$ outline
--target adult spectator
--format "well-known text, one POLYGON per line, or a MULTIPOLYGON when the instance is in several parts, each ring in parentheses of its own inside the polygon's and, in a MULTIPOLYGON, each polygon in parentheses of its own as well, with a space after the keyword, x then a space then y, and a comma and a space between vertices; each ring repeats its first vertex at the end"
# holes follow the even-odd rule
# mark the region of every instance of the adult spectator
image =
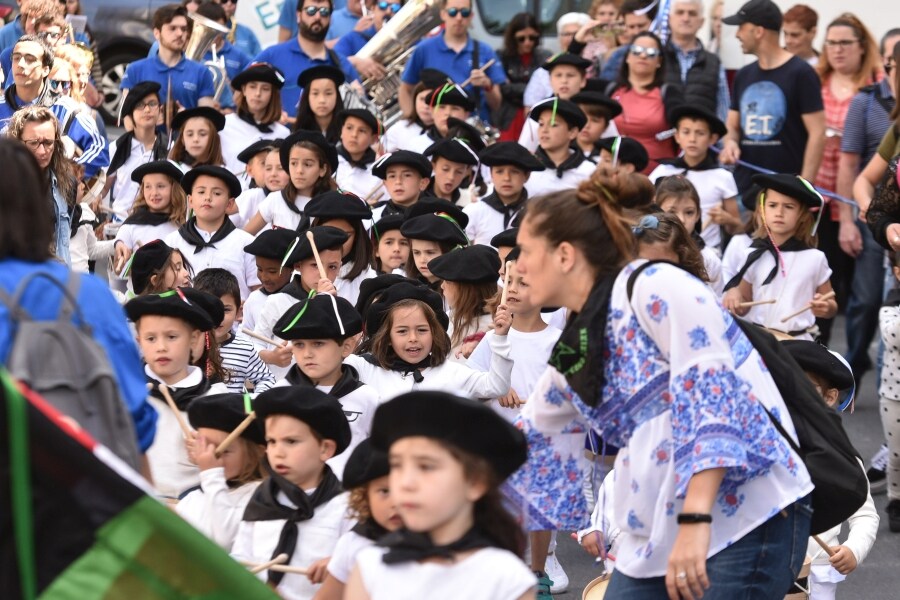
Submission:
MULTIPOLYGON (((557 20, 556 27, 560 48, 572 48, 575 54, 580 54, 585 44, 573 46, 576 34, 587 24, 591 22, 590 16, 585 13, 570 12, 563 15, 557 20)), ((543 63, 538 63, 524 91, 523 102, 526 109, 553 95, 549 71, 538 67, 543 63)))
POLYGON ((669 83, 679 84, 684 87, 684 101, 689 104, 703 107, 712 112, 716 113, 723 122, 727 119, 729 103, 729 91, 724 69, 717 55, 705 50, 697 35, 704 22, 703 9, 703 0, 675 0, 671 6, 669 20, 671 34, 664 48, 666 63, 665 81, 669 83))
POLYGON ((813 46, 814 41, 817 34, 818 14, 807 5, 797 4, 784 13, 783 20, 784 43, 786 50, 804 60, 814 67, 818 64, 819 54, 813 46))
MULTIPOLYGON (((758 60, 738 70, 734 81, 732 101, 727 120, 728 133, 724 139, 720 160, 723 164, 733 164, 740 160, 782 173, 798 174, 810 181, 814 180, 820 164, 825 137, 824 111, 819 80, 815 71, 804 61, 781 48, 779 42, 782 14, 772 0, 752 0, 742 6, 738 13, 723 19, 723 23, 739 26, 736 34, 744 53, 757 55, 758 60)), ((752 171, 739 164, 734 171, 739 191, 744 192, 749 188, 752 171)))
MULTIPOLYGON (((290 40, 292 38, 296 37, 299 31, 299 27, 295 9, 296 4, 291 0, 286 0, 282 5, 278 21, 279 28, 278 39, 279 43, 290 40)), ((338 10, 345 7, 347 0, 334 0, 332 3, 332 10, 338 10)))
MULTIPOLYGON (((43 39, 54 53, 63 36, 63 31, 66 25, 62 17, 58 14, 45 14, 31 19, 28 24, 32 34, 40 34, 43 39)), ((12 53, 15 46, 11 46, 0 51, 0 68, 6 77, 3 83, 3 88, 7 89, 14 83, 14 79, 11 75, 12 71, 12 53)))
POLYGON ((169 4, 158 8, 153 18, 153 34, 159 46, 156 53, 128 65, 121 83, 122 90, 126 92, 137 83, 144 81, 155 81, 161 85, 161 98, 171 97, 183 108, 194 108, 198 106, 216 106, 214 99, 214 82, 211 74, 205 65, 185 57, 184 50, 189 38, 189 26, 186 7, 175 4, 169 4), (170 92, 169 85, 170 80, 172 87, 170 92))
POLYGON ((237 22, 235 15, 238 0, 217 0, 224 10, 226 15, 226 26, 230 31, 226 38, 228 42, 249 57, 254 57, 262 50, 261 46, 255 33, 247 26, 237 22))
POLYGON ((723 14, 724 4, 724 0, 713 0, 710 10, 710 38, 708 47, 708 51, 718 55, 720 51, 721 43, 721 22, 723 14))
POLYGON ((14 84, 0 97, 0 128, 5 127, 15 112, 24 107, 32 105, 48 107, 60 122, 60 127, 82 152, 75 161, 84 167, 85 179, 92 177, 109 164, 109 158, 107 141, 100 133, 88 110, 80 110, 79 106, 71 97, 56 95, 47 80, 53 63, 53 52, 41 36, 27 35, 22 37, 14 47, 12 55, 14 84))
MULTIPOLYGON (((18 141, 0 138, 0 163, 18 176, 8 178, 4 185, 4 192, 0 197, 0 271, 0 285, 9 295, 14 292, 18 283, 31 273, 45 272, 64 283, 69 276, 67 267, 55 260, 51 250, 54 238, 55 207, 47 202, 36 202, 35 198, 45 198, 49 192, 45 166, 41 167, 31 151, 18 141)), ((157 414, 146 401, 146 380, 134 338, 122 310, 104 282, 87 274, 81 275, 78 303, 79 309, 91 331, 94 339, 105 351, 116 376, 123 398, 134 422, 140 450, 144 452, 151 444, 155 435, 157 414)), ((31 318, 38 320, 56 320, 62 299, 60 290, 47 280, 36 279, 23 298, 23 304, 31 318)), ((35 128, 55 128, 55 117, 44 108, 30 107, 18 114, 12 128, 25 139, 51 142, 58 147, 59 135, 50 131, 33 138, 35 128)), ((0 304, 0 363, 7 362, 13 338, 11 317, 5 307, 0 304)), ((47 147, 35 147, 44 153, 47 147)))
POLYGON ((421 71, 429 67, 443 71, 457 84, 469 81, 464 91, 475 101, 475 114, 489 123, 489 110, 496 110, 502 101, 500 86, 507 82, 507 77, 493 50, 485 43, 472 39, 468 32, 474 14, 472 0, 442 0, 440 16, 445 28, 442 34, 420 42, 408 62, 401 78, 402 83, 399 92, 400 105, 404 112, 409 112, 414 102, 413 89, 421 79, 421 71), (485 70, 481 67, 493 59, 495 63, 485 70))
POLYGON ((500 141, 517 141, 526 117, 523 100, 525 89, 534 72, 541 69, 541 65, 550 57, 551 53, 540 46, 541 37, 539 23, 531 13, 523 12, 513 16, 508 25, 504 34, 504 46, 498 53, 502 66, 509 80, 501 86, 502 103, 498 109, 492 112, 492 124, 501 131, 500 141))
POLYGON ((628 56, 622 66, 618 77, 609 96, 622 106, 622 113, 613 120, 621 135, 630 137, 641 143, 648 153, 651 159, 642 172, 647 175, 658 165, 657 160, 664 158, 672 158, 676 155, 674 143, 670 136, 660 136, 671 128, 667 117, 668 111, 684 102, 680 84, 665 84, 666 59, 662 51, 662 43, 655 34, 647 31, 637 34, 631 41, 628 56))
MULTIPOLYGON (((845 356, 853 371, 857 384, 871 365, 868 355, 868 349, 878 325, 878 313, 882 300, 884 275, 883 250, 875 241, 870 231, 861 220, 853 207, 839 203, 840 219, 838 239, 841 249, 856 261, 846 312, 847 352, 845 356)), ((881 40, 880 51, 886 76, 878 83, 864 88, 854 96, 848 109, 841 138, 836 189, 838 194, 848 198, 853 197, 853 182, 863 166, 873 157, 885 133, 892 126, 890 114, 895 105, 896 93, 892 54, 900 38, 900 28, 888 31, 881 40)))
POLYGON ((326 47, 325 40, 331 19, 332 5, 331 0, 298 0, 297 4, 296 17, 299 23, 299 29, 296 38, 266 48, 256 57, 255 61, 268 63, 280 70, 284 74, 285 84, 281 91, 283 109, 289 117, 295 118, 302 90, 299 85, 298 79, 301 73, 311 66, 322 65, 331 65, 342 70, 349 82, 358 78, 356 71, 344 56, 326 47))
MULTIPOLYGON (((339 8, 335 8, 332 14, 331 23, 326 36, 329 46, 333 46, 335 42, 358 26, 363 18, 363 0, 347 0, 346 6, 339 8)), ((369 14, 362 23, 362 28, 367 29, 372 26, 372 17, 369 14)))
MULTIPOLYGON (((14 20, 0 28, 0 50, 12 47, 23 35, 35 33, 34 24, 34 18, 59 14, 59 4, 54 0, 24 0, 18 3, 20 7, 20 13, 14 20)), ((4 74, 9 78, 9 73, 4 74)))
MULTIPOLYGON (((864 25, 851 13, 845 13, 828 24, 824 44, 824 52, 817 66, 821 81, 826 125, 826 141, 821 164, 814 182, 818 187, 832 191, 836 191, 840 145, 846 115, 853 97, 861 88, 874 83, 881 77, 881 59, 876 42, 864 25)), ((842 251, 838 240, 840 211, 836 202, 831 202, 827 213, 822 218, 818 229, 819 249, 825 253, 832 271, 831 281, 839 306, 847 306, 853 274, 853 257, 842 251)), ((820 322, 824 344, 828 342, 832 320, 820 322)))
MULTIPOLYGON (((246 54, 228 41, 225 35, 217 35, 213 40, 211 48, 203 58, 204 62, 213 60, 213 49, 215 49, 216 55, 225 67, 225 76, 229 81, 233 79, 250 65, 252 61, 251 57, 246 54)), ((227 27, 227 15, 222 5, 212 2, 205 2, 196 10, 197 14, 227 27)), ((224 88, 219 98, 214 98, 223 108, 234 109, 235 105, 230 86, 227 82, 223 82, 224 88)))
POLYGON ((606 60, 600 74, 600 78, 611 81, 616 79, 625 60, 629 45, 636 35, 645 31, 649 31, 653 20, 656 15, 657 7, 655 2, 648 2, 644 0, 625 0, 622 4, 619 11, 620 18, 624 23, 624 32, 619 39, 621 46, 615 49, 606 60))
POLYGON ((356 55, 365 45, 402 7, 402 2, 398 0, 366 0, 368 14, 360 19, 352 30, 346 33, 335 42, 333 47, 338 54, 347 58, 361 76, 375 80, 383 78, 386 73, 384 66, 373 59, 362 58, 356 55))

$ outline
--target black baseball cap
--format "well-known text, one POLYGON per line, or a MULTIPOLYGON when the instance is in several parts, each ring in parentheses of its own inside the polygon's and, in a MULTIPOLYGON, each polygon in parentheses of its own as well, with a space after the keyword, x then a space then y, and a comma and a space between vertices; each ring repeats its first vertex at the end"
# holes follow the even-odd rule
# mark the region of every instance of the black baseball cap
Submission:
POLYGON ((722 22, 728 25, 738 26, 744 23, 751 23, 769 30, 780 31, 783 21, 782 12, 772 0, 751 0, 744 4, 736 14, 723 18, 722 22))

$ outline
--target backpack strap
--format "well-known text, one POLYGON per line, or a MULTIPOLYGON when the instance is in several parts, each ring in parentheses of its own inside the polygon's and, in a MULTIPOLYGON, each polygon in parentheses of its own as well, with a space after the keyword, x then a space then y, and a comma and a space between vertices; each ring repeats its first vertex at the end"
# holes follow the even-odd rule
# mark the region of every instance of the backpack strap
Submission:
MULTIPOLYGON (((80 322, 80 327, 86 334, 91 335, 91 330, 86 321, 77 302, 77 295, 80 284, 80 275, 72 272, 66 285, 49 273, 42 270, 28 274, 18 285, 12 297, 10 309, 11 313, 30 320, 30 316, 22 306, 22 299, 30 283, 36 279, 41 278, 46 279, 51 282, 61 291, 62 295, 60 311, 57 318, 61 320, 65 317, 69 320, 73 314, 77 316, 80 322), (69 308, 64 307, 68 302, 69 308)), ((4 300, 1 295, 0 300, 4 300)))
POLYGON ((6 306, 10 314, 11 319, 15 322, 19 322, 25 320, 31 320, 30 314, 22 307, 18 305, 12 296, 11 296, 0 285, 0 303, 6 306))
MULTIPOLYGON (((79 273, 70 270, 68 279, 66 283, 66 290, 65 301, 61 301, 57 320, 64 321, 71 321, 73 315, 78 308, 77 301, 81 285, 81 277, 79 273)), ((79 313, 79 320, 84 321, 79 313)))

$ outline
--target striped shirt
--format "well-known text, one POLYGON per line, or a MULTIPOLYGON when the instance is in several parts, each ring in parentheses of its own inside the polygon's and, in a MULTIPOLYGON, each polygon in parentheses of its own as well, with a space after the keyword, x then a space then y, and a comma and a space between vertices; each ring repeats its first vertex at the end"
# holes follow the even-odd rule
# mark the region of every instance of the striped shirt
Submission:
POLYGON ((230 377, 227 383, 229 392, 240 393, 245 392, 245 385, 249 382, 255 394, 267 390, 275 383, 275 379, 268 367, 260 358, 255 346, 245 339, 236 337, 232 333, 232 338, 220 346, 220 350, 223 366, 229 373, 230 377))
POLYGON ((860 167, 865 166, 874 155, 884 135, 891 126, 892 122, 888 111, 879 99, 894 99, 886 77, 872 89, 867 89, 858 93, 853 97, 844 122, 843 133, 841 140, 841 152, 856 154, 861 156, 860 167))

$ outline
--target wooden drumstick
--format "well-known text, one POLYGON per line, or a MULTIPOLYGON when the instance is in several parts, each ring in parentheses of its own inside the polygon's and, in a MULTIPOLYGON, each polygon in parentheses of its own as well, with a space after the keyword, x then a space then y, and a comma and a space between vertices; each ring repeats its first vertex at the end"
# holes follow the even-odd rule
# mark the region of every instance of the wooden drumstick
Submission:
POLYGON ((308 569, 303 567, 290 566, 286 565, 282 565, 274 565, 269 568, 270 571, 286 573, 287 574, 291 574, 308 575, 308 569))
MULTIPOLYGON (((492 58, 483 65, 477 69, 484 71, 494 64, 496 61, 496 59, 492 58)), ((462 82, 464 83, 459 84, 459 88, 463 88, 471 83, 471 76, 462 82)))
POLYGON ((275 565, 278 565, 287 562, 289 558, 287 554, 283 553, 277 556, 271 560, 251 567, 249 573, 256 574, 266 570, 275 565))
POLYGON ((383 186, 383 182, 380 182, 368 192, 363 199, 367 204, 372 198, 379 190, 383 186))
POLYGON ((500 305, 506 305, 507 303, 508 289, 510 284, 512 267, 514 262, 508 261, 505 266, 505 274, 504 285, 501 296, 500 305))
POLYGON ((252 330, 246 327, 242 327, 241 331, 245 334, 256 339, 275 346, 278 347, 284 345, 275 340, 259 334, 252 330))
POLYGON ((307 231, 306 236, 309 241, 320 275, 320 279, 327 279, 327 274, 320 257, 319 252, 315 243, 314 239, 314 235, 312 231, 307 231))
MULTIPOLYGON (((812 308, 812 301, 801 309, 781 319, 782 324, 783 323, 803 313, 812 308)), ((831 291, 819 298, 818 301, 827 300, 832 298, 835 296, 835 292, 831 291)))
POLYGON ((232 442, 240 436, 243 431, 244 431, 252 424, 256 417, 255 412, 251 411, 247 416, 219 445, 215 450, 215 456, 219 458, 223 452, 230 446, 232 442))
POLYGON ((381 201, 381 200, 384 196, 384 191, 380 191, 375 197, 370 200, 366 200, 369 205, 374 205, 381 201))
POLYGON ((829 557, 833 556, 837 553, 817 535, 810 536, 825 550, 829 557))
POLYGON ((192 433, 180 410, 175 403, 165 383, 159 381, 158 387, 165 400, 175 415, 179 425, 183 432, 185 438, 190 438, 192 433))
POLYGON ((738 305, 743 308, 747 307, 751 307, 759 305, 774 304, 778 301, 775 299, 767 299, 761 300, 743 302, 738 305))

